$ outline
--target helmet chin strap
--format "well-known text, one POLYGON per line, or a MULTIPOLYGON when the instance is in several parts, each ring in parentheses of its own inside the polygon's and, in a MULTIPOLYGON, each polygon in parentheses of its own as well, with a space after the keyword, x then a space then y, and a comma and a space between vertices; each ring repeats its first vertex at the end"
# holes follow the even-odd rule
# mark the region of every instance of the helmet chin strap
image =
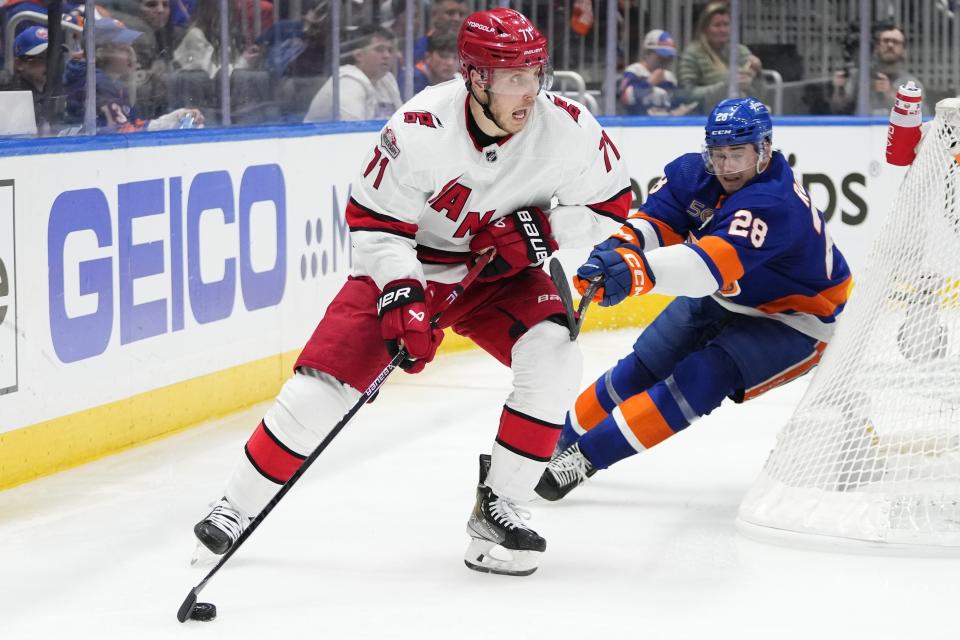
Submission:
POLYGON ((489 105, 492 101, 492 93, 488 87, 483 88, 487 98, 487 103, 484 103, 479 100, 473 90, 472 83, 468 81, 467 86, 470 95, 481 107, 483 115, 497 126, 502 131, 508 134, 509 133, 505 127, 500 123, 489 107, 489 105))

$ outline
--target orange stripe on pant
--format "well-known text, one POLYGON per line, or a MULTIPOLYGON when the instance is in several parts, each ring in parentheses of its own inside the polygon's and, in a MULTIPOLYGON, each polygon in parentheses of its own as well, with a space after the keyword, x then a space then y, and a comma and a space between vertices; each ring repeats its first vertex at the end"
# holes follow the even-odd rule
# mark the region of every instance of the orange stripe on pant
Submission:
POLYGON ((621 404, 619 408, 630 430, 641 444, 648 449, 673 435, 674 431, 669 426, 648 392, 644 392, 628 399, 621 404))
POLYGON ((245 452, 249 460, 258 472, 266 478, 278 484, 284 484, 299 468, 307 457, 296 453, 284 446, 275 435, 266 428, 265 424, 262 420, 248 441, 245 447, 245 452))
POLYGON ((575 402, 574 411, 578 424, 582 429, 589 430, 593 428, 606 418, 608 415, 607 411, 601 406, 597 397, 597 382, 595 381, 591 386, 580 394, 575 402))

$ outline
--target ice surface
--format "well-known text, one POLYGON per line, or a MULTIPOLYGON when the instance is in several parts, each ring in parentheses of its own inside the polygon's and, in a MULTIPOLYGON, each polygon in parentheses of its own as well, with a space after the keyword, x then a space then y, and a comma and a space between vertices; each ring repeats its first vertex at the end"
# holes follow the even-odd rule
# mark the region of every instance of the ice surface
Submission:
MULTIPOLYGON (((664 444, 601 473, 560 503, 533 505, 535 528, 549 540, 540 571, 524 579, 476 573, 464 568, 465 522, 474 498, 478 453, 489 450, 510 379, 509 371, 478 351, 445 356, 420 375, 395 374, 376 401, 362 411, 200 595, 219 607, 217 621, 177 623, 175 614, 185 595, 208 571, 188 566, 194 545, 191 528, 219 494, 264 405, 131 451, 0 493, 0 638, 128 639, 179 638, 278 639, 282 637, 543 639, 672 638, 957 638, 955 604, 960 600, 960 560, 848 555, 771 546, 743 538, 735 532, 736 509, 807 383, 800 381, 741 406, 727 404, 664 444)), ((582 334, 587 382, 613 363, 632 344, 633 332, 582 334)))

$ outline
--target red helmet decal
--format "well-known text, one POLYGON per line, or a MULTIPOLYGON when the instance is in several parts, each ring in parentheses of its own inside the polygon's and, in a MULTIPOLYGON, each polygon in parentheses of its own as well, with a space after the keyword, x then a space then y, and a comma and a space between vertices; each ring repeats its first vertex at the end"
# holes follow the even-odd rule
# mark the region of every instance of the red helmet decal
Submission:
POLYGON ((484 69, 530 67, 548 64, 547 40, 528 18, 515 10, 506 8, 496 8, 490 10, 477 12, 468 16, 461 26, 458 37, 458 49, 461 72, 465 80, 469 80, 469 68, 484 69))

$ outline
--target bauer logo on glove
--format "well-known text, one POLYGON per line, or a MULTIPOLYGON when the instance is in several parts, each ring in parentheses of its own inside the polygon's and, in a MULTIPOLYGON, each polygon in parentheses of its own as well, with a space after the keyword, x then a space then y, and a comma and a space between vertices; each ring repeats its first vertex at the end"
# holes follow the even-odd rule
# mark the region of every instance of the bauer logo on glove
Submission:
POLYGON ((552 236, 548 215, 538 207, 529 207, 514 212, 495 221, 480 230, 470 243, 471 251, 481 252, 492 247, 496 250, 496 256, 481 273, 478 279, 482 281, 490 281, 514 275, 533 265, 540 263, 557 250, 558 245, 552 236))
POLYGON ((422 302, 424 299, 422 289, 418 288, 416 299, 414 296, 414 288, 410 286, 405 286, 390 290, 385 290, 378 301, 377 306, 378 316, 382 317, 384 312, 393 308, 406 305, 416 301, 422 302))
POLYGON ((397 364, 408 373, 418 373, 432 360, 443 337, 443 332, 431 326, 428 317, 427 296, 420 281, 405 279, 391 282, 385 286, 377 303, 377 309, 381 325, 381 335, 385 342, 387 352, 392 359, 399 353, 401 346, 406 350, 407 356, 397 364))

